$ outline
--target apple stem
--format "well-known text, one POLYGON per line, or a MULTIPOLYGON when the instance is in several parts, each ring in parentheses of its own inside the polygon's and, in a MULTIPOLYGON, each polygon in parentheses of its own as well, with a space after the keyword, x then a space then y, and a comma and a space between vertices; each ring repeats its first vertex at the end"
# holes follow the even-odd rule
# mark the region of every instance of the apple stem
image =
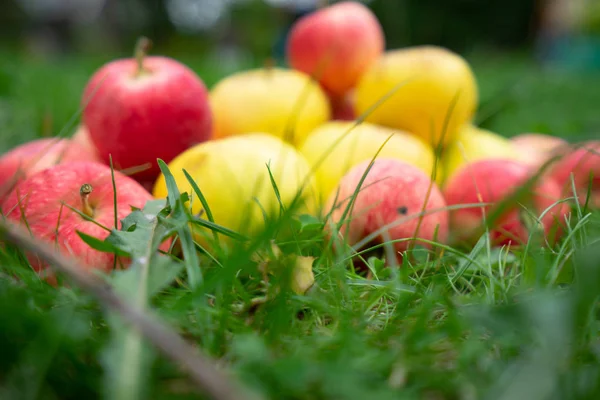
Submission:
POLYGON ((142 36, 138 40, 136 44, 135 51, 134 55, 137 62, 137 76, 141 75, 146 72, 143 65, 144 59, 150 49, 152 44, 151 40, 146 37, 142 36))
POLYGON ((80 189, 80 193, 82 204, 82 212, 89 217, 93 217, 94 211, 90 204, 88 199, 93 190, 93 187, 89 184, 85 183, 87 184, 82 185, 80 189))

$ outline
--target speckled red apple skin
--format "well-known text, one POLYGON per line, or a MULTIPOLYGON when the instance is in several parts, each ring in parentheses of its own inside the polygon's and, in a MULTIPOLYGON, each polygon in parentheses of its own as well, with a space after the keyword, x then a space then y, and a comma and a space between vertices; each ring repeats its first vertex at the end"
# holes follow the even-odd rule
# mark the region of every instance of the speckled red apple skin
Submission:
MULTIPOLYGON (((457 171, 446 184, 443 192, 449 206, 485 203, 493 204, 486 206, 476 206, 450 210, 450 228, 458 240, 474 243, 479 237, 476 229, 482 226, 484 215, 488 217, 495 211, 493 207, 509 197, 532 177, 531 168, 526 164, 518 161, 499 159, 488 159, 475 162, 457 171)), ((561 199, 559 186, 551 179, 543 178, 538 181, 529 194, 532 206, 529 210, 537 218, 546 210, 552 207, 548 213, 541 220, 548 239, 557 240, 562 232, 561 225, 564 221, 564 216, 570 209, 566 203, 554 204, 561 199)), ((524 207, 520 205, 511 205, 498 219, 490 230, 490 241, 497 246, 505 245, 520 246, 529 240, 530 233, 519 217, 519 213, 524 207)))
POLYGON ((366 69, 381 55, 385 48, 385 38, 381 25, 370 9, 359 2, 353 1, 343 1, 316 11, 303 17, 295 23, 290 32, 287 43, 286 52, 289 63, 293 68, 304 72, 316 78, 325 89, 336 95, 341 95, 354 87, 366 69))
MULTIPOLYGON (((97 251, 91 248, 77 235, 76 230, 103 240, 109 235, 108 231, 89 221, 67 207, 60 207, 63 202, 81 211, 80 187, 87 182, 94 188, 88 200, 95 209, 94 219, 105 227, 114 228, 114 215, 113 190, 110 168, 104 164, 89 162, 74 162, 69 164, 62 164, 39 172, 20 182, 2 204, 2 210, 10 221, 24 225, 24 217, 32 233, 36 238, 49 243, 56 243, 63 254, 77 257, 82 263, 82 268, 91 268, 109 272, 113 267, 114 255, 97 251)), ((119 222, 131 212, 131 207, 143 208, 146 202, 154 197, 133 179, 115 171, 115 178, 117 190, 117 217, 119 222)), ((29 253, 28 258, 35 271, 39 272, 47 269, 47 264, 29 253)))
POLYGON ((552 177, 561 188, 563 197, 573 196, 570 177, 572 173, 580 203, 585 203, 590 183, 590 176, 592 177, 591 184, 591 188, 590 205, 595 208, 600 208, 600 141, 590 141, 579 144, 575 147, 571 146, 555 164, 551 168, 548 175, 552 177))
POLYGON ((101 161, 98 157, 80 144, 68 139, 56 138, 41 138, 24 143, 3 154, 0 158, 0 202, 11 191, 15 184, 33 174, 44 169, 49 168, 59 163, 66 163, 76 161, 101 161))
POLYGON ((135 59, 121 59, 110 62, 99 69, 91 78, 84 90, 82 101, 84 107, 83 121, 100 156, 107 163, 111 154, 115 168, 122 169, 140 167, 149 164, 150 168, 131 176, 137 180, 142 181, 154 180, 160 172, 157 162, 158 157, 167 163, 187 148, 212 138, 212 114, 208 98, 208 92, 202 80, 190 69, 177 61, 167 57, 153 56, 144 58, 143 64, 147 74, 136 76, 138 69, 135 59))
MULTIPOLYGON (((361 191, 356 197, 352 214, 347 217, 348 221, 339 231, 345 235, 349 244, 355 244, 367 236, 389 224, 414 215, 418 215, 388 229, 386 233, 388 237, 381 235, 378 239, 382 241, 410 238, 414 237, 444 243, 448 236, 448 213, 445 209, 446 203, 437 185, 424 173, 416 167, 395 159, 380 158, 376 160, 361 187, 361 191), (424 209, 426 213, 422 218, 418 216, 424 209), (419 219, 422 219, 419 227, 419 219)), ((348 200, 353 194, 369 163, 369 161, 354 166, 340 181, 337 204, 342 206, 335 208, 331 214, 331 220, 336 223, 340 221, 348 200)), ((404 252, 412 241, 401 241, 394 244, 396 252, 404 252)), ((330 211, 334 204, 336 193, 328 199, 325 210, 330 211)), ((433 247, 427 243, 416 241, 419 245, 429 248, 433 247)))

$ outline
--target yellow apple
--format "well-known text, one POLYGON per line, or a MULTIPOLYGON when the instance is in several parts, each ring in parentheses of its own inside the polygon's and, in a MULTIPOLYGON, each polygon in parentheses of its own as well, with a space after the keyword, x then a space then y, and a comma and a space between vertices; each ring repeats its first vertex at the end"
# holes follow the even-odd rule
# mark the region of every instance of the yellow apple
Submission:
POLYGON ((491 131, 469 124, 462 127, 457 136, 444 150, 442 156, 442 163, 444 173, 438 183, 442 180, 447 181, 448 178, 464 165, 469 164, 481 159, 519 159, 519 154, 515 150, 512 143, 509 139, 491 131))
MULTIPOLYGON (((313 212, 317 196, 314 178, 309 176, 310 166, 300 153, 291 145, 274 136, 261 132, 245 134, 204 142, 190 148, 171 161, 168 166, 181 192, 187 192, 190 196, 191 212, 207 219, 207 214, 183 171, 185 169, 197 184, 206 199, 215 223, 245 235, 253 235, 261 231, 265 226, 264 213, 270 217, 276 216, 280 209, 280 204, 270 179, 268 164, 277 187, 281 201, 285 207, 289 207, 296 196, 302 189, 298 212, 313 212)), ((161 173, 153 189, 153 195, 157 198, 167 198, 167 189, 164 175, 161 173)), ((207 229, 199 229, 195 233, 198 241, 206 245, 212 233, 207 229)), ((232 243, 227 238, 224 243, 232 243)))
POLYGON ((266 67, 244 71, 225 77, 212 88, 210 97, 214 121, 214 137, 219 138, 251 132, 263 132, 283 138, 294 145, 301 143, 307 134, 316 127, 331 118, 331 112, 327 95, 311 77, 303 72, 291 69, 274 67, 266 67))
POLYGON ((356 126, 350 121, 331 121, 322 125, 313 131, 299 149, 314 169, 320 196, 319 203, 323 204, 338 185, 341 178, 354 166, 364 161, 372 159, 387 139, 392 136, 379 153, 378 158, 397 158, 417 167, 430 176, 433 168, 435 159, 433 150, 429 145, 419 138, 406 132, 392 129, 365 122, 356 126))
POLYGON ((471 121, 475 114, 478 102, 478 90, 475 76, 466 60, 459 55, 444 48, 433 46, 416 46, 403 49, 389 50, 363 75, 357 86, 355 96, 357 115, 363 114, 377 103, 382 101, 366 119, 367 121, 394 128, 405 130, 419 136, 435 147, 441 142, 445 144, 452 140, 461 126, 471 121), (449 115, 448 124, 445 130, 446 120, 449 115))

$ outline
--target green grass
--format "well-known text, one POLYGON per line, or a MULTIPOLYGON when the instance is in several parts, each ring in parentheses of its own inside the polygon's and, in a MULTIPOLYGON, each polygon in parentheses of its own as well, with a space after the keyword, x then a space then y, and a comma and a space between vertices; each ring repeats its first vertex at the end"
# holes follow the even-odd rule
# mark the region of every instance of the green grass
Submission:
MULTIPOLYGON (((563 240, 550 248, 538 245, 535 237, 525 249, 490 248, 485 236, 472 248, 437 246, 432 251, 417 247, 398 269, 388 268, 376 256, 365 259, 372 274, 368 278, 354 268, 355 254, 347 245, 335 249, 323 232, 323 221, 305 216, 297 217, 286 213, 268 225, 264 234, 226 254, 216 250, 217 258, 197 251, 186 223, 194 217, 183 207, 175 186, 169 186, 169 205, 154 203, 127 219, 130 232, 113 231, 108 247, 132 254, 134 267, 111 277, 118 293, 138 305, 147 306, 239 380, 268 399, 591 399, 600 396, 600 355, 598 299, 600 289, 600 214, 574 206, 563 240), (295 294, 289 283, 297 256, 314 256, 315 285, 304 295, 295 294), (152 255, 159 239, 171 233, 182 239, 178 257, 152 255), (269 253, 272 239, 278 243, 284 255, 270 259, 267 277, 255 254, 269 253), (156 215, 150 220, 144 214, 156 215)), ((43 283, 30 269, 18 248, 6 244, 0 251, 0 381, 1 399, 139 398, 166 399, 201 398, 188 376, 89 295, 76 287, 53 288, 43 283)), ((555 71, 542 72, 518 58, 473 57, 473 65, 480 81, 484 126, 509 136, 526 131, 546 131, 574 141, 593 136, 600 128, 598 113, 600 75, 583 76, 555 71)), ((51 115, 54 135, 76 114, 82 87, 100 61, 69 60, 54 65, 3 59, 0 69, 0 123, 4 149, 42 134, 43 119, 51 115)), ((212 85, 221 75, 208 62, 186 59, 212 85)), ((221 227, 202 222, 215 231, 221 227)))

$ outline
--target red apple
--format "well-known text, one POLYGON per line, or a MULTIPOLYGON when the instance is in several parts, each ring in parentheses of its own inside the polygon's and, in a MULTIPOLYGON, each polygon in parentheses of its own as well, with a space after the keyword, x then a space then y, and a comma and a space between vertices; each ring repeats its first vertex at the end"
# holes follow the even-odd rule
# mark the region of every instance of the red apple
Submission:
POLYGON ((66 163, 76 161, 99 161, 96 155, 83 146, 69 139, 51 138, 43 138, 27 142, 16 147, 4 154, 0 158, 0 201, 10 192, 17 182, 37 172, 60 163, 66 163))
MULTIPOLYGON (((506 159, 482 159, 460 168, 449 180, 444 188, 444 194, 448 205, 473 204, 472 207, 450 210, 450 229, 456 234, 457 239, 472 243, 479 239, 482 230, 484 218, 490 218, 499 204, 520 189, 532 177, 530 167, 526 164, 519 161, 506 159), (485 207, 473 205, 478 203, 491 203, 485 207)), ((520 245, 527 242, 530 233, 522 218, 534 217, 537 221, 546 210, 550 210, 541 220, 546 237, 551 241, 558 239, 561 224, 569 208, 566 203, 554 204, 561 199, 559 186, 550 178, 541 178, 533 186, 530 192, 526 193, 525 200, 514 204, 506 205, 500 216, 490 228, 490 240, 495 245, 520 245)))
MULTIPOLYGON (((91 249, 78 235, 76 230, 103 240, 110 234, 97 224, 114 229, 114 194, 110 167, 103 164, 92 162, 74 162, 69 164, 61 164, 41 171, 20 182, 2 204, 2 210, 10 221, 23 224, 27 222, 28 228, 36 239, 57 245, 59 251, 80 259, 82 268, 111 272, 115 255, 91 249), (66 206, 62 206, 63 203, 93 218, 96 223, 87 220, 81 215, 66 206), (91 189, 91 193, 85 194, 87 189, 91 189)), ((131 178, 115 170, 115 183, 117 194, 117 217, 119 222, 131 212, 131 207, 143 208, 146 202, 154 198, 140 184, 131 178)), ((55 277, 47 270, 47 264, 29 253, 28 258, 34 270, 47 278, 50 283, 56 283, 55 277)))
POLYGON ((81 145, 87 149, 89 153, 94 153, 99 160, 98 151, 95 145, 92 141, 90 137, 89 131, 85 125, 81 124, 76 131, 72 137, 72 141, 77 143, 81 145))
MULTIPOLYGON (((376 160, 363 183, 359 193, 356 197, 353 208, 342 225, 340 232, 345 237, 349 244, 353 245, 377 231, 382 230, 375 241, 381 241, 417 238, 418 239, 394 242, 394 249, 400 253, 406 251, 410 244, 418 244, 431 249, 431 244, 419 242, 418 238, 443 243, 448 239, 448 213, 445 209, 446 203, 437 185, 421 170, 407 163, 396 159, 382 158, 376 160), (418 215, 424 211, 424 217, 418 215)), ((341 179, 338 188, 327 201, 326 211, 332 210, 331 221, 337 224, 341 221, 345 209, 367 168, 370 161, 365 161, 352 168, 341 179)))
POLYGON ((556 181, 561 188, 563 197, 572 196, 571 174, 573 175, 573 179, 579 200, 584 205, 587 195, 589 189, 591 189, 590 206, 600 209, 600 141, 589 141, 576 146, 570 146, 570 149, 564 151, 561 158, 552 166, 548 174, 556 181))
POLYGON ((521 161, 531 166, 532 168, 537 169, 553 157, 559 149, 569 144, 568 142, 561 138, 555 136, 537 133, 524 133, 513 137, 509 140, 513 143, 513 148, 517 151, 518 157, 521 161))
POLYGON ((212 138, 212 114, 208 98, 208 92, 202 80, 190 69, 181 63, 170 58, 158 56, 144 57, 143 40, 138 47, 137 57, 112 61, 102 67, 93 75, 85 88, 83 98, 83 122, 89 131, 90 137, 103 160, 107 163, 111 154, 116 169, 147 168, 135 175, 136 180, 145 181, 154 180, 160 172, 156 159, 161 158, 167 163, 187 148, 212 138))
POLYGON ((286 49, 288 61, 291 67, 315 77, 323 87, 335 95, 342 95, 356 84, 365 71, 382 53, 385 47, 385 38, 381 25, 376 17, 368 7, 356 1, 344 1, 322 8, 303 17, 296 22, 290 31, 287 42, 286 49))

